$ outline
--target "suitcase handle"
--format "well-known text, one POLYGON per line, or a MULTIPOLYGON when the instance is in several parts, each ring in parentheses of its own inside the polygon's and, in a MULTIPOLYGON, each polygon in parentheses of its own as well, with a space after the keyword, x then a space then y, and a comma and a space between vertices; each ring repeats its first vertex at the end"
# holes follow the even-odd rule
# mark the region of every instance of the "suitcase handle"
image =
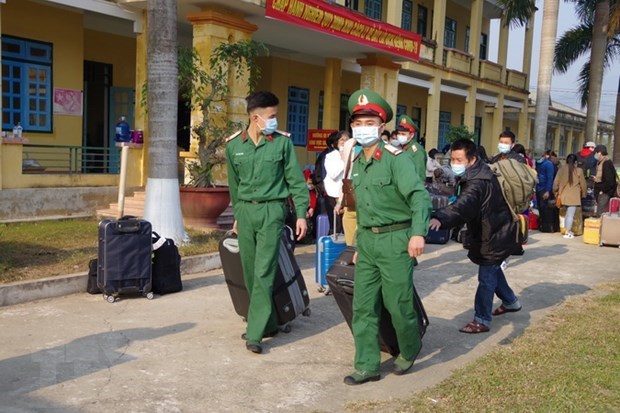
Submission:
POLYGON ((342 289, 342 290, 348 294, 353 294, 354 285, 354 281, 353 280, 345 279, 337 279, 337 283, 342 289))
POLYGON ((131 218, 127 218, 125 217, 116 222, 116 226, 118 231, 122 233, 131 233, 140 231, 141 224, 140 220, 138 220, 131 218))

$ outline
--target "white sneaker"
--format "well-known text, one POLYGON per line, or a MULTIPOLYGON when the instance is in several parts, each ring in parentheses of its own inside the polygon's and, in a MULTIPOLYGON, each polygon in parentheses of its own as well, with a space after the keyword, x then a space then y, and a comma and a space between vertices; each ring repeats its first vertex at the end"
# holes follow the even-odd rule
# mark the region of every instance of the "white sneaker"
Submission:
POLYGON ((572 239, 574 238, 574 234, 570 233, 572 232, 568 232, 563 235, 563 238, 568 239, 572 239))

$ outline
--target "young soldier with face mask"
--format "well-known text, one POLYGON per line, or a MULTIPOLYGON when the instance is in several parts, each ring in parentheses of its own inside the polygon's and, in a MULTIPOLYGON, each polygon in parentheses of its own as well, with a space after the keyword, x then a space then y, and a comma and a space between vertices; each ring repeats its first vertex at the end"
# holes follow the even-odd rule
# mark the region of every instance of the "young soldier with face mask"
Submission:
POLYGON ((490 163, 494 163, 501 160, 506 159, 514 159, 522 163, 527 163, 524 157, 513 151, 516 139, 515 134, 508 130, 505 130, 500 134, 498 144, 498 149, 499 153, 493 157, 490 161, 490 163))
POLYGON ((412 119, 406 115, 401 115, 396 128, 396 139, 393 145, 400 148, 410 156, 411 156, 414 161, 417 173, 421 180, 424 182, 426 178, 426 169, 427 155, 424 149, 415 139, 417 129, 414 124, 412 119))
POLYGON ((344 382, 350 386, 380 379, 380 349, 378 341, 381 301, 390 313, 401 352, 394 362, 394 374, 401 375, 409 370, 421 348, 421 341, 416 313, 413 302, 413 258, 420 256, 424 250, 431 206, 430 197, 417 173, 412 158, 399 149, 381 141, 380 135, 392 116, 392 111, 387 103, 380 95, 368 89, 361 89, 351 95, 348 106, 351 117, 352 136, 362 146, 362 150, 355 158, 351 177, 355 192, 357 216, 357 245, 358 249, 353 300, 352 330, 355 342, 355 372, 345 377, 344 382))

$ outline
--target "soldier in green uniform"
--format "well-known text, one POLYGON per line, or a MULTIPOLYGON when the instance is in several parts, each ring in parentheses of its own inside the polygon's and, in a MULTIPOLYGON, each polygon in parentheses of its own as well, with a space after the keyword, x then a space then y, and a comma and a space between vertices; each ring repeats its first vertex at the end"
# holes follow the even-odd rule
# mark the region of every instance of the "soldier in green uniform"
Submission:
POLYGON ((298 241, 304 237, 307 230, 305 216, 309 200, 308 190, 291 141, 288 133, 277 130, 277 118, 278 98, 270 92, 257 92, 246 97, 249 122, 247 130, 238 132, 228 138, 226 148, 228 179, 235 219, 233 229, 238 234, 239 246, 245 282, 250 298, 246 333, 242 336, 246 341, 246 348, 255 353, 262 353, 261 341, 263 337, 271 337, 277 333, 277 322, 272 300, 272 290, 278 263, 278 252, 285 219, 285 200, 292 195, 296 211, 296 233, 298 241))
POLYGON ((401 148, 413 158, 417 173, 423 183, 426 178, 426 170, 427 154, 424 148, 416 141, 415 137, 417 129, 412 119, 406 115, 401 115, 396 126, 397 136, 397 140, 401 148))
POLYGON ((379 137, 393 113, 386 101, 376 93, 366 88, 352 94, 348 102, 353 136, 362 147, 362 151, 355 159, 352 172, 353 187, 355 191, 357 214, 357 245, 358 249, 353 310, 352 329, 355 342, 355 372, 345 377, 344 382, 350 386, 380 379, 379 369, 381 360, 378 339, 381 306, 382 302, 390 313, 401 353, 394 362, 394 373, 400 375, 409 370, 421 348, 421 339, 413 299, 413 258, 420 256, 424 250, 431 206, 429 195, 416 172, 412 157, 405 155, 402 150, 381 141, 379 137))

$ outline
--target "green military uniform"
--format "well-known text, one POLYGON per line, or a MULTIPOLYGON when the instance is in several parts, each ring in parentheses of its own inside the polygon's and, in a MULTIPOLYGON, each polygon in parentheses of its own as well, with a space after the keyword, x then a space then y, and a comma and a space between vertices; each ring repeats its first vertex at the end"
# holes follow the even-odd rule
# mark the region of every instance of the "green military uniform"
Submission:
POLYGON ((426 176, 426 170, 427 154, 424 148, 416 141, 415 136, 417 129, 412 119, 406 115, 402 115, 399 119, 396 129, 398 130, 411 132, 412 136, 411 140, 401 147, 402 149, 413 158, 417 173, 423 183, 425 182, 426 176))
MULTIPOLYGON (((408 253, 409 240, 413 235, 426 236, 428 229, 431 206, 429 194, 424 187, 423 180, 418 179, 412 157, 405 155, 403 151, 381 141, 368 161, 363 151, 355 158, 352 173, 353 186, 355 191, 357 215, 357 243, 358 251, 352 325, 356 351, 355 358, 355 367, 357 371, 378 373, 380 365, 380 349, 378 341, 381 302, 391 314, 402 358, 413 360, 422 346, 418 324, 413 302, 413 260, 408 253)), ((348 102, 351 115, 368 114, 361 102, 382 106, 387 104, 379 95, 363 90, 353 94, 348 102)), ((389 122, 390 112, 388 116, 382 119, 389 122)))
POLYGON ((270 135, 262 137, 256 146, 246 131, 240 131, 228 138, 226 152, 229 185, 235 219, 238 223, 238 238, 245 283, 250 296, 250 303, 247 321, 246 339, 250 342, 260 342, 264 334, 277 329, 277 321, 272 302, 272 289, 278 263, 278 253, 285 216, 285 200, 292 195, 295 206, 297 217, 305 217, 309 199, 308 191, 291 141, 288 133, 277 131, 270 135))

